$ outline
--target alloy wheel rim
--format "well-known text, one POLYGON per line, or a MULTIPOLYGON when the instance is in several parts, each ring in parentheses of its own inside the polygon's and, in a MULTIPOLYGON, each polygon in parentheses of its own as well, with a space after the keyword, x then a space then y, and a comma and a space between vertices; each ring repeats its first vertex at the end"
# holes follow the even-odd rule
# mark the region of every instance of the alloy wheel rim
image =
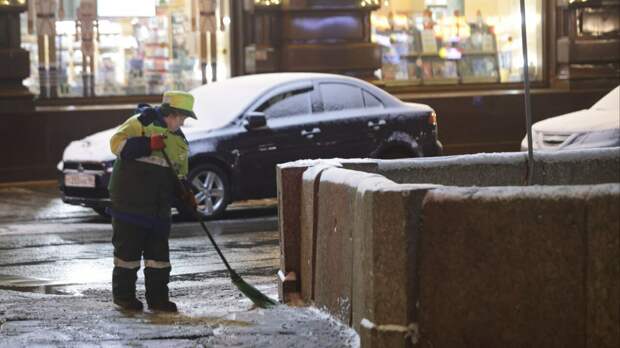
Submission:
POLYGON ((195 176, 195 177, 192 181, 192 186, 196 189, 195 198, 198 205, 197 210, 204 215, 208 216, 211 215, 223 205, 224 201, 224 186, 223 181, 218 174, 212 171, 204 171, 195 176))

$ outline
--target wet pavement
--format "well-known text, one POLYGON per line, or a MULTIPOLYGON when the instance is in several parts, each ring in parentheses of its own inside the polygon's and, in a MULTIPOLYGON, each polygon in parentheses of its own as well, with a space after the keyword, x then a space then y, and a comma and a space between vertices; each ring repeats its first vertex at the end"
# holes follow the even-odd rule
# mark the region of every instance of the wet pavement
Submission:
MULTIPOLYGON (((112 247, 110 242, 112 233, 109 221, 89 209, 66 205, 61 202, 54 186, 49 184, 17 187, 0 187, 0 347, 69 346, 196 347, 356 347, 360 340, 352 330, 340 324, 323 312, 313 307, 295 308, 282 305, 268 310, 256 308, 232 285, 222 263, 197 223, 176 220, 171 233, 170 248, 173 267, 170 286, 171 296, 180 309, 178 315, 149 312, 132 313, 119 310, 111 304, 112 247)), ((277 298, 276 274, 279 262, 279 245, 275 204, 272 199, 233 205, 222 220, 207 222, 208 226, 231 265, 248 282, 269 296, 277 298)), ((139 271, 138 298, 144 299, 144 277, 139 271)))

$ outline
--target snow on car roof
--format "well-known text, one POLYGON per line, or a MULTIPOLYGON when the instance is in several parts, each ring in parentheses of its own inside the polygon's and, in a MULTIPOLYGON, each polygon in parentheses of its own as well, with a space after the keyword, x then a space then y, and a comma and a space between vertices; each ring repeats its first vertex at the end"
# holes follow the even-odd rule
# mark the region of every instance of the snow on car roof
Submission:
MULTIPOLYGON (((189 92, 195 97, 194 111, 199 120, 187 119, 186 128, 198 127, 202 129, 211 129, 220 127, 229 123, 244 112, 257 97, 277 86, 292 82, 309 79, 335 79, 359 84, 364 82, 358 79, 342 75, 323 73, 269 73, 239 76, 198 87, 189 92)), ((365 87, 381 97, 388 102, 398 100, 378 88, 369 84, 365 87)))
POLYGON ((323 78, 352 79, 341 75, 318 73, 265 73, 235 77, 197 87, 189 92, 195 97, 194 111, 199 120, 187 120, 186 125, 190 127, 195 126, 202 128, 216 128, 225 125, 241 114, 258 96, 281 84, 307 79, 323 78))

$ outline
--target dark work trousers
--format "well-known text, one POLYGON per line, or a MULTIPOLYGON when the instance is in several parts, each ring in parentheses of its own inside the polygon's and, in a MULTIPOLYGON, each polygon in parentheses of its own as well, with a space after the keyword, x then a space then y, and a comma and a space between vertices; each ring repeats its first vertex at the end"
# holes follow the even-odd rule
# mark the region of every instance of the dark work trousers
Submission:
POLYGON ((149 305, 165 303, 169 300, 168 291, 169 278, 171 267, 169 260, 169 242, 170 226, 156 229, 142 227, 113 217, 112 221, 113 233, 114 259, 113 282, 113 295, 115 299, 128 300, 135 298, 137 272, 140 267, 140 260, 144 258, 144 272, 146 293, 145 297, 149 305))

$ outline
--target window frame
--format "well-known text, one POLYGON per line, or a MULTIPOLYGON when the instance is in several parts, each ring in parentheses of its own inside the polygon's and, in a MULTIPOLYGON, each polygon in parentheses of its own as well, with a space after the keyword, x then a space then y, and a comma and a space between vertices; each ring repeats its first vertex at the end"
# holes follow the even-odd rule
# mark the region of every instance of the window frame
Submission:
POLYGON ((298 88, 286 91, 273 95, 257 107, 255 111, 263 112, 267 120, 283 118, 288 117, 292 117, 300 115, 312 114, 312 100, 311 96, 313 91, 314 91, 314 87, 311 86, 303 88, 298 88), (308 107, 308 113, 292 114, 275 116, 271 116, 265 111, 271 107, 287 99, 300 95, 301 94, 307 95, 308 107), (286 96, 275 103, 270 105, 262 111, 261 107, 275 98, 285 95, 291 93, 293 94, 286 96))
POLYGON ((365 105, 363 97, 363 92, 364 88, 358 85, 351 83, 347 83, 347 81, 341 81, 333 80, 335 81, 326 80, 324 81, 318 81, 318 88, 317 92, 320 96, 321 103, 322 107, 324 113, 335 112, 340 112, 352 110, 365 109, 365 105), (361 103, 361 107, 357 108, 345 108, 338 110, 328 110, 326 107, 325 99, 323 95, 323 92, 320 86, 330 84, 343 85, 351 87, 357 89, 359 92, 361 103))
POLYGON ((378 108, 385 109, 386 107, 383 101, 378 97, 364 88, 361 88, 362 92, 362 98, 364 106, 365 109, 378 108), (366 100, 365 96, 366 94, 373 98, 378 102, 380 106, 369 106, 366 104, 366 100))

